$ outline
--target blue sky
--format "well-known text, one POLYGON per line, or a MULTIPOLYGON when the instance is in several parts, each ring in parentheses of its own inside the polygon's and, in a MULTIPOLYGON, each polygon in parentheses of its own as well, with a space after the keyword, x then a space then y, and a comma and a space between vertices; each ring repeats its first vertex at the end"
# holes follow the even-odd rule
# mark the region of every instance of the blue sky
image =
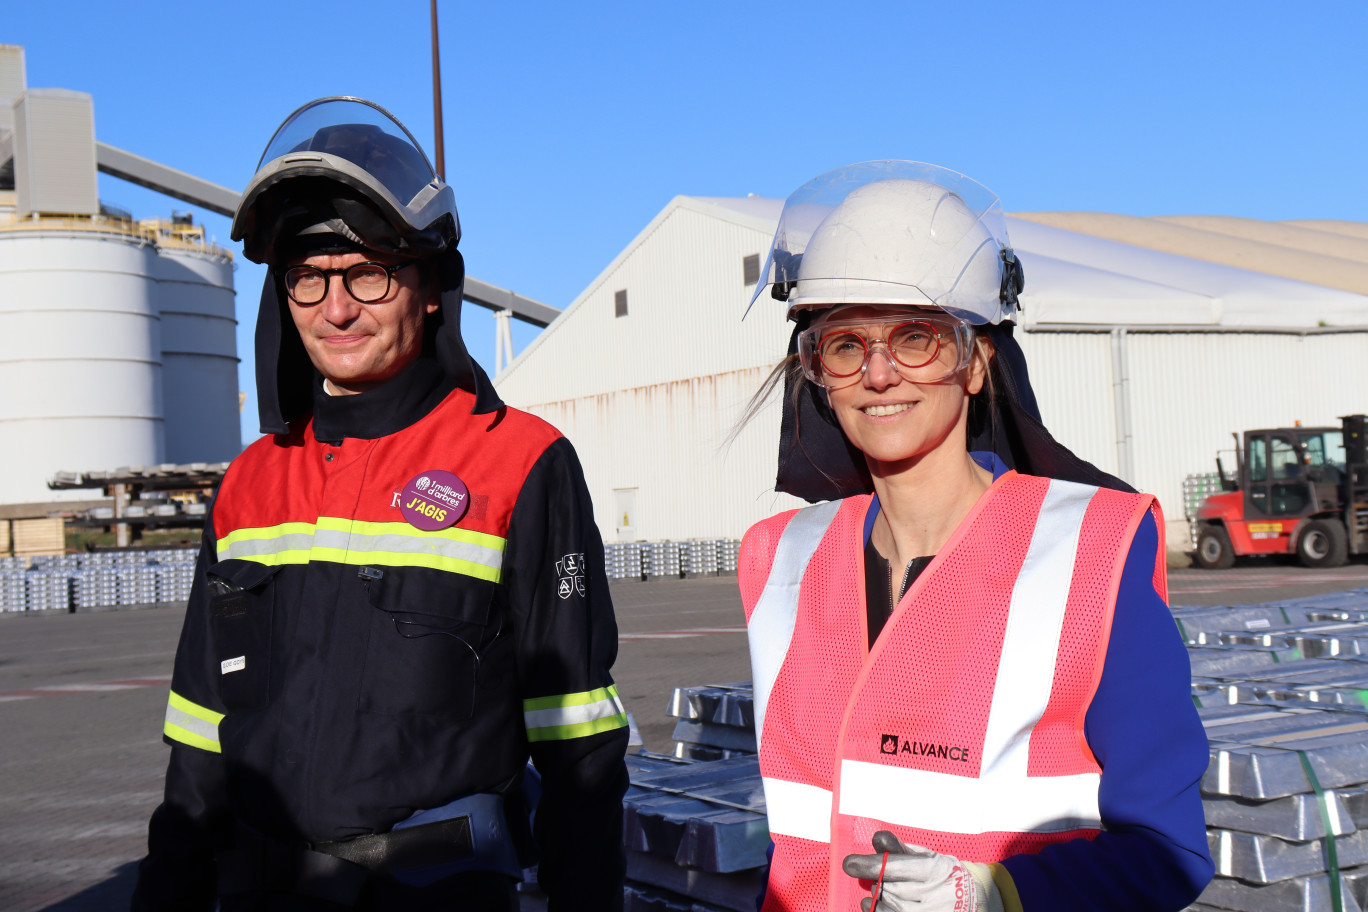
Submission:
MULTIPOLYGON (((463 3, 439 0, 447 177, 457 193, 469 274, 561 308, 567 305, 675 194, 785 196, 806 180, 839 164, 879 158, 913 158, 961 170, 998 192, 1007 211, 1090 210, 1136 214, 1223 214, 1264 219, 1333 218, 1368 222, 1368 64, 1362 52, 1368 9, 1362 0, 1336 2, 964 3, 582 3, 463 3)), ((244 186, 274 128, 297 106, 315 97, 345 93, 371 98, 394 112, 433 153, 428 4, 422 0, 205 4, 26 1, 7 4, 0 42, 25 45, 29 86, 91 92, 98 139, 235 189, 244 186)), ((236 275, 242 388, 252 394, 250 340, 263 271, 239 257, 236 275)), ((185 205, 101 175, 101 197, 142 217, 164 215, 185 205)), ((488 312, 469 306, 464 326, 472 352, 492 371, 494 331, 488 312)), ((227 218, 195 213, 222 245, 229 246, 227 218)), ((515 349, 520 352, 536 331, 515 321, 515 349)), ((255 436, 254 398, 243 415, 244 440, 255 436)))

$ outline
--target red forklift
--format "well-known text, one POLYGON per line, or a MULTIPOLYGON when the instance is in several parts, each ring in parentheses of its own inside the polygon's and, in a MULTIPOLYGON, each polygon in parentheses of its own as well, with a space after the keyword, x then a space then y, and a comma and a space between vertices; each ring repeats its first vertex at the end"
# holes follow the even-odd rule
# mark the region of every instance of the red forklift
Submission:
POLYGON ((1350 555, 1368 553, 1368 456, 1365 452, 1365 415, 1342 416, 1341 427, 1300 427, 1244 431, 1242 448, 1236 435, 1236 474, 1230 478, 1218 454, 1216 462, 1223 493, 1210 495, 1201 505, 1196 515, 1196 564, 1207 569, 1228 569, 1240 555, 1296 554, 1304 567, 1340 567, 1350 555))

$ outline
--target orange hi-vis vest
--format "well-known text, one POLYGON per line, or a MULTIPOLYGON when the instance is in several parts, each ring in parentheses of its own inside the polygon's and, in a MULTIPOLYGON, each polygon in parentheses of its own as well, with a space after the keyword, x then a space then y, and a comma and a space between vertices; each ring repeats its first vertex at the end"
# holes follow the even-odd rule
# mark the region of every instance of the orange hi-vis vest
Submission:
MULTIPOLYGON (((872 499, 867 494, 781 514, 751 527, 741 547, 740 584, 750 637, 760 761, 774 852, 763 912, 850 912, 869 891, 839 867, 846 854, 872 852, 872 833, 886 828, 906 842, 985 864, 1075 838, 1093 839, 1102 828, 1098 802, 1101 769, 1086 742, 1083 723, 1102 672, 1121 575, 1133 536, 1147 510, 1163 525, 1154 497, 1007 472, 997 479, 898 603, 873 649, 868 649, 864 571, 864 522, 872 499)), ((1167 597, 1162 544, 1155 558, 1154 587, 1167 597)))

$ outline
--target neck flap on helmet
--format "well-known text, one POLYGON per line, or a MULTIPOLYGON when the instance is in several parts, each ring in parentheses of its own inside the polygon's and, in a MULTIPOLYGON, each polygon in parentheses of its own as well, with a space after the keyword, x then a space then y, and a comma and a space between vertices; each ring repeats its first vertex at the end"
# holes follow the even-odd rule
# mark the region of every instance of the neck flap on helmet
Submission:
MULTIPOLYGON (((976 396, 971 411, 969 449, 996 452, 1007 465, 1022 472, 1124 490, 1131 487, 1081 459, 1055 440, 1041 422, 1024 355, 1012 334, 1025 277, 1022 265, 1010 246, 1000 202, 990 190, 957 172, 919 162, 879 161, 852 165, 823 174, 798 189, 786 202, 752 307, 765 289, 788 306, 788 317, 796 322, 789 346, 790 357, 797 353, 797 336, 821 310, 852 303, 938 308, 976 325, 995 345, 988 390, 976 396)), ((813 502, 873 491, 865 456, 846 439, 822 391, 795 369, 785 375, 776 489, 813 502)))
POLYGON ((469 354, 459 330, 465 273, 459 250, 460 226, 452 189, 438 177, 412 135, 388 111, 360 98, 333 97, 310 102, 293 113, 275 132, 241 200, 232 227, 232 239, 242 241, 247 258, 268 265, 258 312, 255 343, 259 415, 262 433, 288 433, 289 423, 312 409, 313 368, 292 321, 279 277, 287 257, 340 243, 407 259, 438 259, 440 280, 440 308, 427 318, 425 353, 434 356, 446 377, 475 396, 474 414, 493 412, 503 405, 483 369, 469 354))

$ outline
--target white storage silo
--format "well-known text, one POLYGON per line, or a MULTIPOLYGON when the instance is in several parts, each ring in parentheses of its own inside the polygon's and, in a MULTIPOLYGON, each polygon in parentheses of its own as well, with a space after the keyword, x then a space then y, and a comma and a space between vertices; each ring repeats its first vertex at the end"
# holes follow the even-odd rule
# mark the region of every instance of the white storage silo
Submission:
POLYGON ((236 351, 232 255, 216 247, 162 237, 156 262, 157 291, 161 321, 161 350, 165 427, 165 461, 175 463, 230 461, 240 452, 238 359, 236 351))
POLYGON ((0 225, 0 309, 6 328, 0 343, 0 435, 5 471, 0 474, 0 503, 85 498, 86 491, 50 492, 45 483, 57 470, 154 464, 164 461, 160 316, 154 271, 158 250, 145 238, 112 224, 83 220, 40 219, 0 225))

